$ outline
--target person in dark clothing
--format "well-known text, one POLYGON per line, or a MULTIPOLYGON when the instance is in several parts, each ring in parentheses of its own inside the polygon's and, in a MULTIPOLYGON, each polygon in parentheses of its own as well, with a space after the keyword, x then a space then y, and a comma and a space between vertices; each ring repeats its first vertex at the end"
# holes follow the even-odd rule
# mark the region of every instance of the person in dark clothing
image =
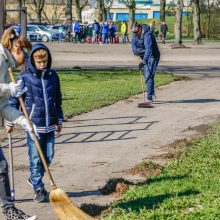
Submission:
POLYGON ((72 22, 69 20, 67 23, 66 28, 67 30, 68 42, 71 42, 72 41, 71 37, 72 39, 71 35, 73 30, 72 29, 72 22))
POLYGON ((155 95, 154 86, 154 75, 160 59, 160 52, 154 35, 147 24, 136 24, 134 27, 133 31, 134 33, 132 41, 132 50, 134 55, 139 56, 142 60, 138 67, 140 71, 143 67, 144 69, 144 75, 146 83, 147 91, 147 98, 144 102, 145 104, 149 104, 151 105, 153 101, 153 96, 155 95))
POLYGON ((160 28, 162 39, 162 41, 165 45, 166 36, 168 31, 168 27, 166 23, 164 22, 163 21, 160 28))
POLYGON ((109 23, 109 34, 110 42, 112 45, 115 41, 116 26, 111 20, 109 23))
POLYGON ((93 43, 95 43, 95 42, 99 43, 98 40, 100 33, 100 28, 101 30, 100 25, 95 19, 93 25, 92 23, 93 37, 93 43))
POLYGON ((84 24, 80 26, 80 31, 81 39, 82 43, 85 43, 87 39, 87 22, 84 23, 84 24))

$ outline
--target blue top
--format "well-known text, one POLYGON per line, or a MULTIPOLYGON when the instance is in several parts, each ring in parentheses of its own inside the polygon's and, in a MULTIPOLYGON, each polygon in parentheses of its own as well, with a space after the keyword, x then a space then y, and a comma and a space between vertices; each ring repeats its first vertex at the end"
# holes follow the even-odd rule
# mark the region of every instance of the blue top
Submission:
POLYGON ((160 53, 156 40, 152 31, 151 31, 149 26, 145 24, 142 24, 142 33, 138 38, 134 33, 132 41, 132 50, 134 54, 138 53, 141 57, 143 61, 144 65, 145 64, 147 63, 149 58, 158 58, 160 57, 160 53))
POLYGON ((80 33, 80 26, 79 22, 76 22, 74 26, 74 32, 78 33, 79 31, 80 33))
MULTIPOLYGON (((31 120, 37 127, 39 133, 45 133, 49 132, 53 130, 55 125, 62 124, 63 115, 62 106, 62 98, 59 78, 57 74, 54 70, 50 69, 52 61, 50 52, 48 48, 43 44, 40 43, 33 45, 27 64, 29 68, 21 74, 18 79, 22 79, 24 83, 27 90, 23 97, 28 114, 31 120), (33 53, 39 49, 43 49, 47 50, 48 54, 48 64, 45 70, 37 70, 34 63, 33 57, 33 53)), ((14 107, 19 108, 19 102, 18 98, 14 97, 10 97, 10 104, 14 107)))
POLYGON ((109 25, 107 24, 103 24, 102 27, 102 34, 108 34, 109 29, 109 25))

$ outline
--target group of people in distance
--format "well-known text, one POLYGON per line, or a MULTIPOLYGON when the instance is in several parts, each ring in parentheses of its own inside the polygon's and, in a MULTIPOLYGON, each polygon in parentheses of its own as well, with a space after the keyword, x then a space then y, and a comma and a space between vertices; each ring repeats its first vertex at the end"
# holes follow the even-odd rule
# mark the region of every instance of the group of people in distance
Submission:
MULTIPOLYGON (((130 42, 129 37, 128 27, 128 23, 125 21, 123 21, 117 24, 111 20, 107 21, 99 22, 96 19, 92 25, 88 25, 88 22, 83 22, 85 23, 81 24, 73 19, 72 21, 68 20, 65 21, 65 25, 59 27, 59 38, 58 42, 63 42, 65 33, 66 33, 67 40, 68 42, 83 43, 87 42, 90 43, 109 44, 108 43, 114 44, 112 43, 119 43, 119 36, 120 34, 121 38, 120 42, 125 43, 130 42)), ((163 43, 165 43, 165 41, 168 31, 168 27, 166 23, 162 22, 160 26, 160 37, 163 43)), ((156 27, 155 19, 150 23, 150 27, 154 34, 157 40, 159 35, 159 31, 156 27)))

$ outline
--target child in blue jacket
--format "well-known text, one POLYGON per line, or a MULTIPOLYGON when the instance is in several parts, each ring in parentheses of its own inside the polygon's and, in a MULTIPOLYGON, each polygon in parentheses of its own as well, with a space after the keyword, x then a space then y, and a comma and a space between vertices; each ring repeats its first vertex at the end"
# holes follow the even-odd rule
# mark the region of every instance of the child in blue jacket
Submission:
MULTIPOLYGON (((25 71, 17 78, 22 80, 27 90, 23 97, 27 111, 32 122, 36 125, 38 134, 38 139, 48 165, 50 165, 54 154, 55 130, 60 133, 62 128, 63 113, 61 105, 62 105, 62 96, 61 94, 59 77, 55 71, 51 69, 51 65, 52 61, 49 49, 43 44, 40 43, 33 46, 28 61, 28 70, 25 71)), ((47 194, 42 181, 44 174, 44 169, 35 144, 28 133, 27 135, 27 139, 30 168, 30 177, 27 182, 32 186, 35 192, 34 201, 37 202, 43 202, 47 200, 47 194)), ((19 102, 17 98, 11 96, 10 101, 11 106, 19 108, 19 102)), ((7 121, 6 125, 12 128, 13 124, 7 121)))

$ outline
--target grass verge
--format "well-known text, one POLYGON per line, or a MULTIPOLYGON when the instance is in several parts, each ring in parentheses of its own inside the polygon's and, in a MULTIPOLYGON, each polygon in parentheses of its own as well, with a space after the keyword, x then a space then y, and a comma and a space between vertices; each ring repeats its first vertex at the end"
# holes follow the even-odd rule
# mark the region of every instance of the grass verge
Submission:
MULTIPOLYGON (((108 105, 120 100, 122 100, 134 95, 141 93, 141 87, 139 71, 135 70, 113 70, 99 71, 81 70, 79 71, 63 72, 59 72, 63 97, 63 106, 65 117, 66 118, 85 112, 86 112, 108 105)), ((160 73, 155 75, 155 85, 158 86, 166 84, 176 80, 182 80, 182 77, 174 76, 172 74, 164 73, 160 73)))
POLYGON ((121 219, 119 220, 164 219, 220 219, 220 174, 219 170, 220 162, 220 124, 216 124, 205 137, 196 139, 192 141, 191 147, 186 148, 177 159, 170 162, 165 165, 162 171, 158 176, 149 178, 143 183, 137 186, 131 186, 127 192, 120 201, 117 201, 111 206, 110 211, 105 219, 112 220, 121 219))

